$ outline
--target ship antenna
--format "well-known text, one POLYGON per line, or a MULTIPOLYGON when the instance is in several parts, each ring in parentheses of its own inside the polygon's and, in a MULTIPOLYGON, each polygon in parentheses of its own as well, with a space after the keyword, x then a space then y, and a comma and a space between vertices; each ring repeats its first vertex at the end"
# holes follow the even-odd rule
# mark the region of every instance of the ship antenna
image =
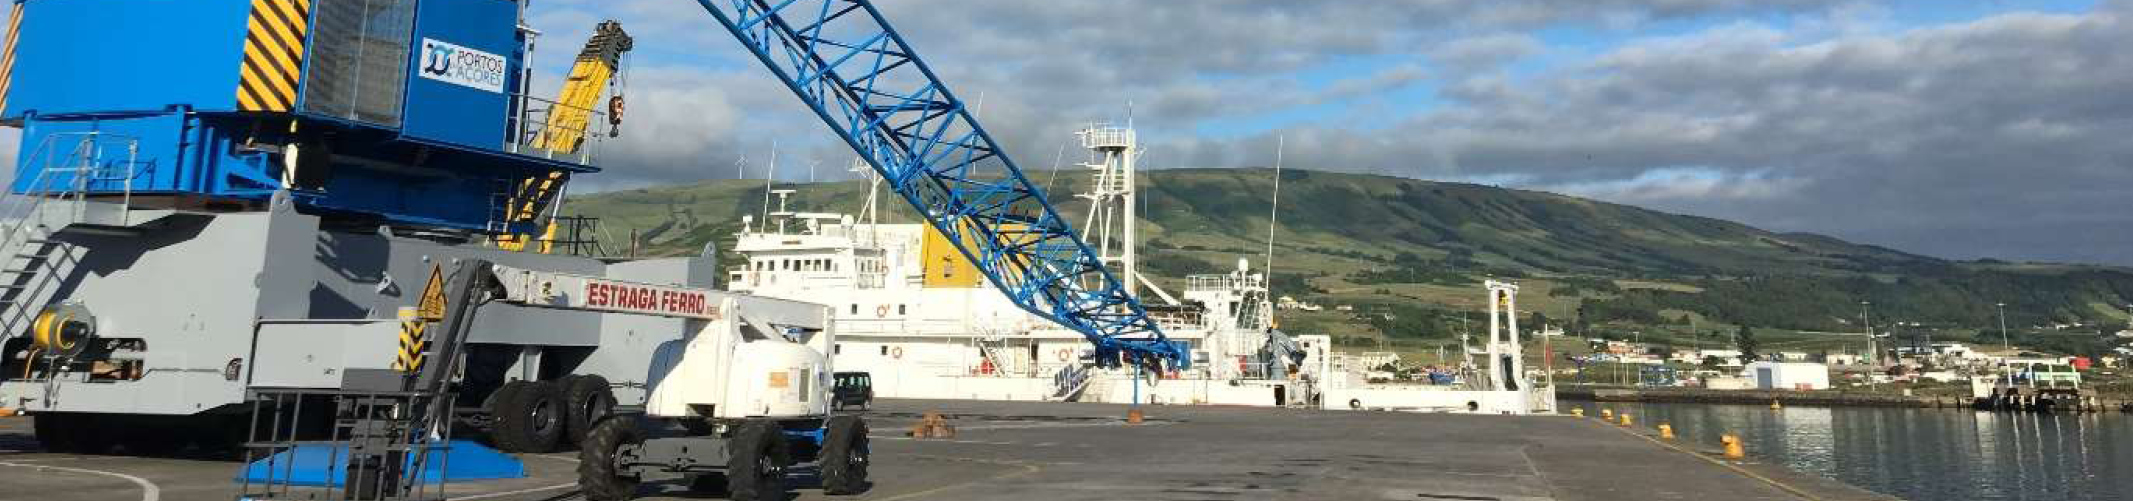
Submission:
MULTIPOLYGON (((1276 161, 1274 165, 1274 182, 1272 200, 1270 206, 1270 217, 1265 265, 1267 274, 1266 283, 1267 294, 1271 297, 1273 291, 1271 286, 1274 281, 1274 262, 1275 234, 1278 227, 1279 196, 1281 184, 1281 173, 1283 165, 1283 156, 1285 145, 1285 137, 1277 134, 1277 142, 1276 161)), ((1269 329, 1273 327, 1270 322, 1269 329)))
POLYGON ((766 173, 765 188, 762 207, 764 221, 767 227, 770 220, 771 208, 770 210, 771 196, 774 181, 778 149, 778 144, 777 139, 773 138, 772 140, 769 160, 766 166, 766 173))

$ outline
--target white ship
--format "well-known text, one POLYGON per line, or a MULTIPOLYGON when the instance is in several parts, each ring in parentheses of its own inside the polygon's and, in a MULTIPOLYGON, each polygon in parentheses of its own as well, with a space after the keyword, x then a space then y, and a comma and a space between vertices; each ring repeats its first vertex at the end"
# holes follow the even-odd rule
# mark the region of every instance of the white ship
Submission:
POLYGON ((1193 357, 1190 367, 1154 375, 1131 367, 1098 370, 1083 336, 1016 307, 939 233, 926 224, 879 224, 873 189, 859 215, 787 211, 795 190, 774 190, 776 208, 759 220, 747 215, 733 248, 745 261, 729 269, 729 290, 827 304, 837 309, 834 361, 839 371, 869 371, 877 397, 1325 407, 1496 412, 1512 407, 1510 394, 1485 399, 1433 390, 1423 397, 1412 389, 1373 387, 1361 383, 1323 335, 1286 336, 1273 329, 1273 308, 1265 277, 1243 260, 1228 274, 1190 276, 1183 292, 1175 297, 1142 276, 1136 267, 1135 140, 1132 130, 1094 125, 1078 134, 1093 157, 1085 164, 1095 175, 1089 192, 1077 195, 1089 202, 1083 236, 1120 278, 1147 290, 1142 301, 1170 339, 1184 344, 1193 357))

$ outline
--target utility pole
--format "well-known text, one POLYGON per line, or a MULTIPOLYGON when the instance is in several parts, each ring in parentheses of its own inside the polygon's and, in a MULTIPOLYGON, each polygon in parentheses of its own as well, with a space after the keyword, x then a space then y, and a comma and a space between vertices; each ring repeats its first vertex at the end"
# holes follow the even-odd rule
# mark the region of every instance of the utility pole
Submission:
POLYGON ((1870 387, 1879 387, 1874 378, 1875 369, 1878 365, 1879 359, 1874 340, 1874 334, 1871 327, 1869 312, 1870 301, 1861 301, 1862 312, 1861 319, 1865 331, 1867 350, 1867 365, 1869 369, 1867 377, 1870 387))
POLYGON ((2005 303, 1996 303, 1996 307, 1998 311, 1999 325, 2003 340, 2003 349, 2011 351, 2011 344, 2006 325, 2004 307, 2005 303))
POLYGON ((1861 318, 1864 329, 1867 342, 1867 354, 1869 368, 1878 365, 1879 359, 1874 340, 1875 335, 1871 327, 1869 312, 1870 301, 1861 301, 1860 303, 1862 310, 1861 318))

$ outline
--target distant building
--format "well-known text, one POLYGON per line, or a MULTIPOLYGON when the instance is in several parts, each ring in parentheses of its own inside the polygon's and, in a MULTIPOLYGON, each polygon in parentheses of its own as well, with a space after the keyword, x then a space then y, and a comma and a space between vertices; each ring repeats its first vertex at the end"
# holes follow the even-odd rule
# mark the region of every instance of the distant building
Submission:
POLYGON ((1829 369, 1826 364, 1814 363, 1780 362, 1759 361, 1747 365, 1744 375, 1754 382, 1754 387, 1758 389, 1816 390, 1829 388, 1829 369))
POLYGON ((1789 362, 1805 362, 1809 361, 1809 353, 1798 351, 1783 351, 1777 353, 1778 360, 1789 362))
POLYGON ((1387 364, 1397 363, 1400 359, 1399 354, 1392 352, 1376 351, 1378 352, 1366 352, 1356 355, 1355 359, 1363 368, 1374 370, 1387 364))
POLYGON ((1289 310, 1318 311, 1323 310, 1322 306, 1307 302, 1298 300, 1291 296, 1279 296, 1276 301, 1276 307, 1279 309, 1289 310))
POLYGON ((1824 362, 1830 365, 1846 366, 1853 365, 1860 365, 1864 363, 1864 357, 1858 354, 1851 353, 1832 352, 1824 354, 1824 362))

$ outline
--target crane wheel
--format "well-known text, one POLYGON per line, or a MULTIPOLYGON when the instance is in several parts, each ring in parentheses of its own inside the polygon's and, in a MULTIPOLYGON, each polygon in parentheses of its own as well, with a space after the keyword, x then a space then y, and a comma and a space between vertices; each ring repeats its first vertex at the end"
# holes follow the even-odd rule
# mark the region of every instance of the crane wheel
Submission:
POLYGON ((32 416, 35 437, 46 452, 57 453, 70 453, 79 452, 80 447, 76 440, 77 433, 74 426, 76 422, 70 415, 59 413, 37 413, 32 416))
POLYGON ((641 444, 645 439, 645 433, 638 427, 637 419, 627 416, 612 416, 596 422, 586 434, 585 440, 581 443, 578 485, 583 495, 590 501, 624 501, 634 497, 640 485, 640 479, 633 475, 625 475, 617 464, 616 458, 620 448, 626 445, 641 444))
POLYGON ((850 495, 864 492, 868 487, 868 464, 870 460, 870 443, 867 424, 856 416, 843 415, 833 417, 829 420, 820 459, 820 474, 825 492, 832 495, 850 495))
POLYGON ((765 420, 755 420, 742 425, 732 438, 727 468, 727 484, 730 500, 735 501, 763 501, 784 499, 787 492, 785 467, 789 462, 787 443, 781 429, 773 422, 765 420))
POLYGON ((506 452, 529 453, 553 452, 561 443, 565 426, 565 411, 562 404, 562 392, 555 384, 547 382, 515 381, 504 384, 491 399, 491 413, 496 422, 490 431, 491 440, 497 448, 506 452))
POLYGON ((706 473, 693 476, 688 479, 688 488, 691 492, 699 494, 718 495, 726 494, 728 487, 726 475, 719 473, 706 473))
POLYGON ((563 390, 563 398, 566 408, 566 438, 569 444, 581 444, 589 433, 592 426, 603 418, 612 413, 616 401, 608 381, 603 377, 596 375, 579 375, 565 378, 559 382, 563 390))

